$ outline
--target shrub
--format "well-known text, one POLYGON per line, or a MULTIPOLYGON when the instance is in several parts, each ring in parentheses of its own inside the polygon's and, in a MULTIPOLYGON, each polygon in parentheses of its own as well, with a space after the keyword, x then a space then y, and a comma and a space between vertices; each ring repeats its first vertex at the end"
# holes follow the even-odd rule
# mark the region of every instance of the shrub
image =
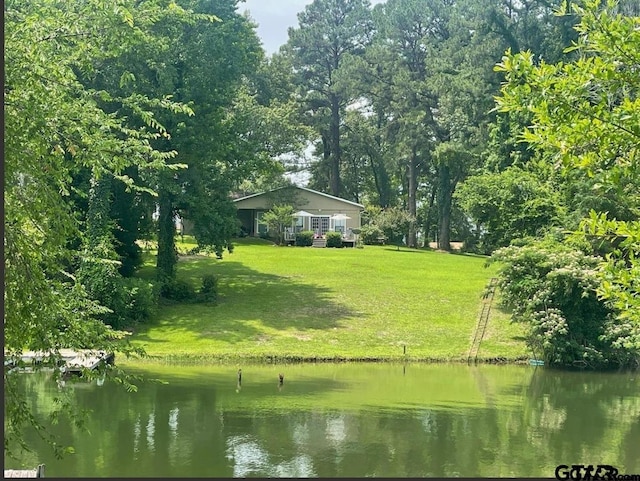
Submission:
POLYGON ((612 311, 596 293, 600 283, 597 270, 600 259, 556 239, 548 238, 541 241, 533 241, 524 245, 501 248, 494 253, 492 258, 500 262, 499 283, 503 305, 512 309, 513 321, 526 323, 530 329, 528 343, 536 355, 542 356, 546 364, 558 366, 588 366, 594 368, 631 365, 638 362, 638 349, 625 341, 630 338, 630 332, 625 323, 617 321, 612 311))
POLYGON ((128 278, 123 280, 123 288, 125 291, 125 317, 128 323, 134 323, 143 322, 151 318, 155 311, 157 304, 157 292, 154 290, 153 285, 141 279, 135 278, 128 278))
POLYGON ((196 293, 194 288, 189 282, 179 279, 173 279, 165 282, 161 285, 160 294, 165 299, 177 301, 193 301, 196 297, 196 293))
POLYGON ((202 285, 199 292, 199 301, 204 302, 214 302, 217 300, 218 288, 218 281, 217 277, 211 274, 209 274, 202 277, 202 285))
POLYGON ((399 245, 403 244, 403 239, 406 234, 415 224, 415 218, 403 209, 396 207, 392 207, 383 211, 376 219, 376 223, 382 231, 387 242, 394 245, 399 245))
POLYGON ((95 300, 108 310, 100 314, 100 319, 117 330, 148 319, 152 316, 157 302, 157 295, 152 285, 141 279, 133 278, 124 278, 118 273, 118 262, 88 258, 83 262, 77 273, 78 278, 85 288, 91 299, 95 300))
POLYGON ((325 234, 326 242, 326 246, 329 247, 341 248, 343 246, 342 241, 342 234, 339 232, 328 232, 325 234))
POLYGON ((295 245, 298 246, 313 246, 314 231, 302 231, 296 234, 295 245))
POLYGON ((382 229, 375 224, 367 224, 361 228, 361 239, 363 243, 369 245, 376 244, 379 242, 378 239, 385 236, 382 229))

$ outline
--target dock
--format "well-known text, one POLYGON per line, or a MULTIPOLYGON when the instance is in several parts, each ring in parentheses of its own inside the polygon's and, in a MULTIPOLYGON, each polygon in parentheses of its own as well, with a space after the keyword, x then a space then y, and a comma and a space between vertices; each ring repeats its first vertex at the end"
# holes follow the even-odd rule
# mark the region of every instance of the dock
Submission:
MULTIPOLYGON (((96 370, 102 363, 113 364, 116 355, 103 351, 87 350, 60 349, 61 363, 60 367, 64 373, 71 374, 81 374, 83 370, 96 370)), ((24 351, 21 356, 18 365, 11 360, 5 360, 5 367, 11 367, 14 369, 28 370, 32 365, 42 363, 51 356, 50 354, 39 351, 24 351)))
POLYGON ((15 470, 11 469, 7 470, 4 470, 4 478, 44 478, 44 464, 40 464, 36 469, 30 470, 15 470))
POLYGON ((103 351, 84 351, 76 353, 76 356, 66 362, 63 368, 65 373, 81 374, 83 370, 96 370, 102 363, 109 364, 113 364, 115 357, 113 353, 106 353, 103 351))

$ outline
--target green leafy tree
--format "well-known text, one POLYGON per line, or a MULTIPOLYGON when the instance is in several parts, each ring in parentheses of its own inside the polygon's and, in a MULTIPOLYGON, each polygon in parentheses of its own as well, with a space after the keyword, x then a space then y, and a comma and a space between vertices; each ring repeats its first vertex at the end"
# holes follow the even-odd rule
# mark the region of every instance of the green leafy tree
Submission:
MULTIPOLYGON (((486 122, 490 96, 497 82, 488 75, 496 59, 487 53, 487 37, 479 34, 475 15, 480 6, 471 2, 453 2, 417 0, 394 0, 375 6, 373 14, 376 26, 374 38, 362 63, 363 92, 374 115, 367 114, 369 131, 387 142, 369 142, 369 148, 390 145, 394 147, 378 154, 394 161, 391 171, 394 179, 392 186, 402 196, 393 204, 403 204, 411 216, 417 217, 419 204, 429 205, 422 225, 430 227, 432 219, 437 219, 440 244, 449 250, 452 197, 458 182, 464 178, 472 165, 477 163, 479 147, 484 141, 481 126, 486 122)), ((417 246, 417 233, 413 226, 406 235, 409 246, 417 246)), ((391 164, 389 160, 377 163, 377 167, 391 164)), ((369 139, 376 139, 369 133, 369 139)))
POLYGON ((376 218, 375 223, 383 232, 387 242, 397 246, 399 251, 399 246, 403 244, 403 239, 410 230, 415 222, 415 218, 406 211, 400 208, 392 207, 383 210, 376 218))
MULTIPOLYGON (((4 198, 5 225, 4 234, 4 333, 5 359, 18 363, 23 350, 36 350, 51 353, 50 360, 56 366, 61 348, 91 348, 128 353, 134 352, 122 341, 124 333, 112 329, 98 319, 106 310, 90 299, 81 283, 67 269, 76 254, 67 240, 79 238, 78 223, 67 201, 71 187, 71 175, 82 167, 88 168, 95 179, 111 175, 117 181, 130 183, 124 172, 128 166, 137 165, 145 169, 164 169, 176 152, 155 150, 151 143, 168 133, 149 111, 153 109, 166 109, 175 113, 188 112, 188 108, 162 97, 147 97, 137 92, 121 95, 105 89, 88 88, 80 79, 99 70, 99 66, 123 54, 141 42, 154 42, 151 27, 159 17, 183 13, 177 6, 167 9, 163 2, 105 2, 98 0, 86 2, 61 2, 52 0, 5 2, 5 35, 4 118, 5 125, 4 164, 5 183, 4 198), (127 113, 112 110, 111 103, 126 107, 127 113)), ((21 444, 24 425, 32 424, 47 438, 46 429, 33 418, 21 391, 15 386, 15 376, 5 375, 5 454, 21 444)), ((73 416, 71 405, 62 403, 60 408, 73 416)))
POLYGON ((173 175, 160 175, 156 180, 159 196, 158 276, 164 280, 174 277, 177 258, 174 242, 174 217, 179 215, 193 222, 196 240, 201 247, 213 247, 219 255, 232 248, 231 240, 238 233, 237 216, 229 195, 244 184, 281 176, 283 169, 278 156, 302 149, 306 132, 295 124, 296 107, 281 85, 288 80, 279 78, 277 69, 272 70, 266 62, 253 23, 237 12, 238 0, 195 0, 183 3, 199 14, 210 16, 192 24, 175 26, 171 23, 162 26, 170 41, 161 52, 155 54, 155 63, 146 74, 149 79, 160 78, 162 82, 151 82, 152 91, 170 91, 178 101, 190 104, 196 116, 171 117, 166 120, 176 126, 166 144, 179 152, 177 159, 188 168, 173 175), (222 21, 206 21, 212 14, 222 21))
POLYGON ((307 121, 317 132, 321 140, 321 164, 316 172, 313 187, 323 190, 328 189, 331 195, 342 196, 342 185, 341 181, 343 121, 345 107, 356 99, 343 75, 344 66, 361 54, 368 40, 371 28, 369 17, 369 0, 315 0, 298 14, 299 28, 289 28, 289 39, 285 49, 291 57, 292 65, 297 74, 304 105, 304 111, 309 113, 307 121))
POLYGON ((270 210, 265 213, 262 219, 268 226, 269 230, 275 235, 279 245, 283 245, 284 241, 285 229, 292 226, 294 219, 294 208, 290 205, 274 205, 270 210))
POLYGON ((243 78, 256 70, 262 55, 254 27, 249 20, 236 12, 237 0, 217 0, 210 2, 196 0, 183 3, 202 17, 191 24, 168 22, 161 26, 168 40, 160 54, 156 52, 146 78, 158 77, 160 81, 150 82, 152 91, 171 92, 177 100, 191 105, 196 116, 171 117, 166 120, 175 126, 172 137, 166 140, 167 145, 179 152, 177 160, 188 167, 175 175, 162 174, 156 178, 159 193, 158 244, 157 266, 159 278, 164 281, 174 278, 177 255, 174 242, 175 228, 174 220, 177 214, 194 222, 197 242, 202 246, 211 246, 219 253, 231 246, 231 239, 237 232, 235 211, 228 196, 237 181, 255 166, 246 158, 233 113, 235 100, 242 85, 243 78))
MULTIPOLYGON (((640 131, 640 73, 636 67, 640 62, 640 17, 618 14, 619 5, 613 1, 587 0, 583 6, 571 5, 580 20, 577 26, 578 40, 570 49, 576 53, 576 61, 556 64, 536 63, 531 52, 508 53, 496 68, 505 75, 506 82, 498 99, 498 108, 503 111, 533 113, 531 127, 524 130, 523 139, 540 151, 549 162, 561 172, 576 170, 597 181, 592 185, 595 190, 614 191, 627 198, 627 204, 635 213, 636 220, 640 213, 640 203, 638 187, 640 131)), ((627 334, 620 347, 637 360, 640 349, 640 297, 638 287, 638 266, 640 227, 637 221, 612 218, 604 212, 595 212, 582 223, 580 231, 591 243, 594 253, 598 253, 598 245, 604 242, 615 247, 612 252, 606 253, 599 263, 599 285, 593 287, 609 306, 615 308, 615 325, 627 334)))
POLYGON ((461 186, 456 195, 463 209, 475 221, 480 251, 488 255, 497 248, 509 245, 512 240, 525 237, 538 237, 552 226, 562 226, 567 216, 559 194, 548 182, 543 182, 533 173, 513 167, 499 173, 487 173, 471 177, 461 186))

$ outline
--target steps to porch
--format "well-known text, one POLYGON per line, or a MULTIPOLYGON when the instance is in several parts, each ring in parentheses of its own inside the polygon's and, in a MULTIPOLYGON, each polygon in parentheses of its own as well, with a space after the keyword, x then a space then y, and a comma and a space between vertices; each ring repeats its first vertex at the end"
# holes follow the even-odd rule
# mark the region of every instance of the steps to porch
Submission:
POLYGON ((326 239, 322 238, 314 238, 313 243, 313 247, 324 248, 326 247, 326 239))

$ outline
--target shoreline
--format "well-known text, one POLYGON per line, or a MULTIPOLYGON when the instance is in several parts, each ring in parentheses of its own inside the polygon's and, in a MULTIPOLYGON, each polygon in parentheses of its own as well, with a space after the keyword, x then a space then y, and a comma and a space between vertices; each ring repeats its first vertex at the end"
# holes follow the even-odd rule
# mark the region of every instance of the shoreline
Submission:
POLYGON ((345 356, 297 356, 275 355, 253 356, 233 355, 205 357, 187 354, 178 355, 150 356, 138 358, 128 358, 123 361, 122 365, 137 365, 154 364, 177 365, 228 365, 242 363, 266 365, 281 364, 319 364, 332 363, 341 364, 354 363, 365 364, 398 363, 443 364, 449 363, 456 364, 529 365, 530 356, 521 356, 513 358, 499 357, 479 357, 473 361, 460 357, 451 358, 402 356, 379 357, 345 356))

